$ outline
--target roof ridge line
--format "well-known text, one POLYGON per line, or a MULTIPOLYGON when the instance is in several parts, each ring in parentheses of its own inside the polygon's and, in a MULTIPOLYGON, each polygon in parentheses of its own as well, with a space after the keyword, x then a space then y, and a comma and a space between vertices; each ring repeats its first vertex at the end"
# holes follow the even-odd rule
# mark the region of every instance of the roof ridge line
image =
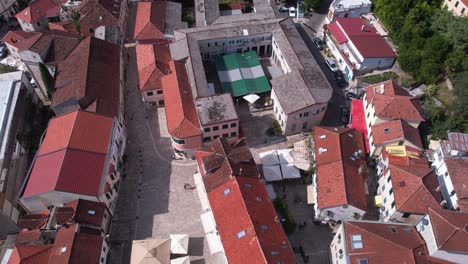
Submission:
MULTIPOLYGON (((393 241, 375 233, 369 231, 358 226, 354 225, 352 225, 359 229, 363 230, 363 231, 375 236, 376 237, 383 239, 392 243, 393 244, 398 246, 407 250, 413 251, 413 247, 412 249, 410 249, 399 244, 393 241)), ((385 223, 383 224, 390 225, 389 223, 385 223)), ((348 223, 350 223, 349 221, 348 223)))
POLYGON ((446 244, 451 237, 458 231, 458 228, 448 221, 440 214, 435 210, 430 207, 429 206, 430 210, 431 210, 438 215, 441 219, 452 227, 454 228, 454 229, 446 239, 441 243, 441 247, 446 244))

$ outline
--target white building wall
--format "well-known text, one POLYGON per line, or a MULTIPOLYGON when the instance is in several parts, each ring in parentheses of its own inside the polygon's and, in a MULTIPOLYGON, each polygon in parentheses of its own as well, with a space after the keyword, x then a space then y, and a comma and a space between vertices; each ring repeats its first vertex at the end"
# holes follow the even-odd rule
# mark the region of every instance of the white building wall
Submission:
MULTIPOLYGON (((26 21, 19 19, 18 20, 19 23, 22 29, 27 32, 39 31, 43 31, 47 29, 48 27, 48 21, 45 17, 33 23, 30 23, 26 21)), ((21 11, 24 12, 26 11, 21 11)))
POLYGON ((71 193, 62 192, 58 191, 50 191, 52 192, 45 193, 38 195, 31 196, 26 198, 23 197, 19 199, 19 201, 23 208, 29 212, 27 213, 36 213, 45 210, 50 206, 63 206, 64 203, 67 203, 75 200, 80 199, 91 201, 100 202, 98 198, 93 196, 83 195, 71 193))
POLYGON ((462 0, 445 0, 443 5, 446 6, 448 11, 452 11, 453 13, 454 14, 458 16, 467 16, 468 14, 467 6, 464 4, 462 0))
POLYGON ((331 243, 330 248, 330 252, 331 262, 329 263, 336 264, 342 264, 349 263, 349 259, 347 256, 348 252, 347 254, 346 239, 344 229, 344 224, 341 224, 336 233, 331 243))
POLYGON ((435 152, 434 157, 434 161, 432 164, 432 166, 435 170, 440 188, 441 193, 444 199, 447 203, 447 206, 451 209, 458 209, 458 198, 456 193, 452 194, 454 187, 447 169, 444 158, 445 156, 443 151, 440 146, 435 152))
POLYGON ((233 120, 229 120, 213 124, 202 126, 203 136, 203 140, 204 142, 208 142, 217 138, 224 138, 222 137, 231 138, 238 137, 239 133, 238 134, 239 126, 239 121, 240 120, 237 119, 233 120))
POLYGON ((143 102, 145 102, 146 107, 163 107, 164 105, 163 89, 156 89, 154 90, 146 91, 141 93, 143 102))

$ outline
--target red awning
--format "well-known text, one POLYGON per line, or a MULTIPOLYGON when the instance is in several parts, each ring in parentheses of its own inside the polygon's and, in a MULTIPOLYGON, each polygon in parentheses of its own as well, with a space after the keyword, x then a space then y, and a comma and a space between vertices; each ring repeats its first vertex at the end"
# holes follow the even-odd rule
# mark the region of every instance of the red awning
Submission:
POLYGON ((363 133, 365 138, 366 152, 369 152, 370 149, 366 122, 363 101, 361 100, 352 100, 351 105, 351 119, 349 127, 354 128, 362 132, 363 133))

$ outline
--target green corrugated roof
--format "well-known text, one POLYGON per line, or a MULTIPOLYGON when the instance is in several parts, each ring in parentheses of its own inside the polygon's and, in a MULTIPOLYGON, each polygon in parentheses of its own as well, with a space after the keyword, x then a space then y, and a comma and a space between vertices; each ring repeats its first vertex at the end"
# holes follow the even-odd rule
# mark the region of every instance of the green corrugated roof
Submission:
MULTIPOLYGON (((262 76, 257 78, 251 79, 242 79, 237 81, 231 82, 221 82, 223 92, 229 92, 235 97, 241 96, 254 93, 260 93, 272 90, 266 76, 262 76)), ((216 61, 217 69, 219 71, 228 71, 237 69, 242 68, 250 68, 255 67, 261 65, 257 55, 255 51, 251 51, 244 53, 234 53, 226 55, 221 57, 216 61)))

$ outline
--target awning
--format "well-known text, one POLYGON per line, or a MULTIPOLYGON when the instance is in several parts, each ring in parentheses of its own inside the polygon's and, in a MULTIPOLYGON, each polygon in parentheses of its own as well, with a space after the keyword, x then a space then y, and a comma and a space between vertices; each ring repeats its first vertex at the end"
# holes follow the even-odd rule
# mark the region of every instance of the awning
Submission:
POLYGON ((145 240, 134 240, 132 243, 131 260, 130 264, 148 264, 152 263, 157 264, 170 264, 170 253, 171 241, 168 239, 147 239, 145 240))
POLYGON ((281 149, 277 150, 277 151, 280 163, 281 164, 293 164, 294 162, 293 153, 293 149, 281 149))
POLYGON ((187 254, 188 252, 189 235, 187 234, 170 234, 171 244, 171 250, 170 250, 172 254, 187 254))
POLYGON ((368 135, 364 107, 363 102, 364 101, 355 99, 351 101, 351 119, 349 127, 354 128, 360 131, 364 134, 364 138, 365 142, 366 152, 370 151, 368 135))
POLYGON ((277 152, 276 150, 270 150, 272 151, 268 151, 260 153, 259 155, 261 159, 263 167, 264 166, 269 166, 276 165, 280 164, 280 163, 277 152))
POLYGON ((208 233, 205 235, 206 241, 207 239, 208 246, 210 250, 210 253, 213 254, 220 252, 224 254, 224 249, 222 244, 220 238, 217 233, 208 233))
POLYGON ((316 190, 315 186, 311 184, 307 186, 307 200, 308 204, 315 204, 316 199, 316 190))
POLYGON ((280 167, 280 165, 275 165, 271 166, 263 166, 263 173, 265 180, 269 182, 272 181, 279 181, 283 179, 280 167))
POLYGON ((281 166, 282 175, 283 179, 291 179, 300 178, 301 176, 299 171, 294 165, 294 163, 290 163, 292 164, 283 164, 279 165, 281 166))
POLYGON ((188 256, 183 257, 174 259, 171 260, 171 264, 190 264, 190 260, 188 256))
POLYGON ((378 195, 374 197, 375 206, 377 207, 381 207, 383 204, 383 197, 380 195, 378 195))
POLYGON ((200 215, 202 224, 204 229, 205 233, 216 232, 217 230, 215 221, 211 211, 207 212, 206 212, 200 215))
POLYGON ((245 100, 252 104, 260 98, 261 97, 255 94, 249 94, 245 96, 242 97, 245 99, 245 100))

